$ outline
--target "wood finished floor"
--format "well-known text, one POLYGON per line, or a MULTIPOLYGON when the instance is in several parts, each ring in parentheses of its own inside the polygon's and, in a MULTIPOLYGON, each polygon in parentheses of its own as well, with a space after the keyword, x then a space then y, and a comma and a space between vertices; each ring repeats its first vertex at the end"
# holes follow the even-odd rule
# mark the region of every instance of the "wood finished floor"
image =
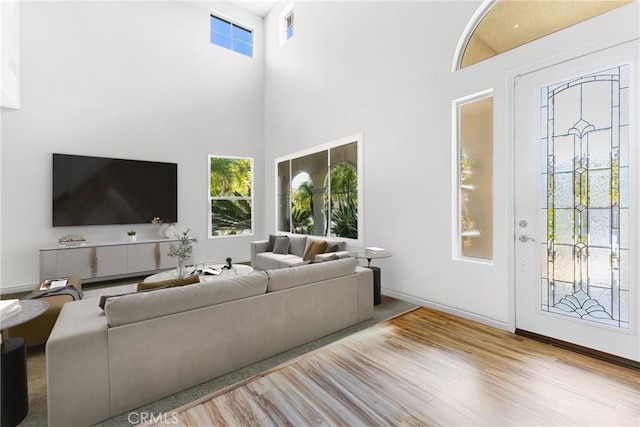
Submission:
POLYGON ((427 308, 422 308, 387 321, 308 354, 165 415, 166 424, 190 426, 397 426, 450 425, 484 426, 640 426, 640 372, 601 361, 427 308))

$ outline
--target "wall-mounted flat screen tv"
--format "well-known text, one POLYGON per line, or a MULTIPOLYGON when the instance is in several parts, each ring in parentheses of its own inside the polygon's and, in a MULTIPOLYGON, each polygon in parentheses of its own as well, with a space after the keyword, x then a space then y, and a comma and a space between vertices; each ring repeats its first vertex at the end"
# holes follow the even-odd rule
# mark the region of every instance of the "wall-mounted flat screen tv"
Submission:
POLYGON ((69 226, 150 223, 154 217, 159 217, 165 222, 177 222, 177 164, 160 162, 94 157, 53 153, 53 226, 69 226))

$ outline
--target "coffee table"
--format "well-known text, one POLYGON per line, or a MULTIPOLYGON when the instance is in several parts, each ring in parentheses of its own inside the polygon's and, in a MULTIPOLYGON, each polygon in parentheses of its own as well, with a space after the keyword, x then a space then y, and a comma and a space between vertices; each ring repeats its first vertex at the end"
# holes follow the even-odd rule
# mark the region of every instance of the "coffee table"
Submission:
MULTIPOLYGON (((223 264, 198 263, 197 265, 197 269, 202 269, 205 267, 218 269, 222 271, 220 275, 212 275, 198 274, 200 281, 214 281, 220 278, 228 278, 236 276, 242 276, 250 274, 254 271, 253 267, 242 264, 233 264, 231 269, 222 269, 223 264)), ((176 269, 164 271, 147 277, 142 282, 153 282, 174 279, 178 279, 178 273, 176 269)), ((191 271, 196 269, 196 266, 186 266, 187 271, 191 271)))

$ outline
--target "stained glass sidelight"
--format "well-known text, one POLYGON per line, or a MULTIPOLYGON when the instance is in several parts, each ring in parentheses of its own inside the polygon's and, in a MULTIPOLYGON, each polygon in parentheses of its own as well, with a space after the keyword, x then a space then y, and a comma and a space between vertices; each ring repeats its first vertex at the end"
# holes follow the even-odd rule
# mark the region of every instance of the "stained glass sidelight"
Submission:
POLYGON ((541 87, 540 119, 541 163, 542 218, 546 224, 542 237, 542 310, 548 312, 627 329, 629 325, 628 303, 629 299, 628 276, 628 220, 629 214, 628 189, 629 66, 625 65, 541 87))

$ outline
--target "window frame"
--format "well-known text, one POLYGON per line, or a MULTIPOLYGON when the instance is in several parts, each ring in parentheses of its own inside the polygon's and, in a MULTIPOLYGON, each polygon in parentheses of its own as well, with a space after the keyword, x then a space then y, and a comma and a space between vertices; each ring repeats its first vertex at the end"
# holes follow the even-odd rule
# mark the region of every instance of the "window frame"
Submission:
MULTIPOLYGON (((331 227, 327 227, 327 232, 326 236, 308 235, 312 237, 345 240, 349 246, 364 247, 365 219, 364 196, 365 192, 364 185, 364 177, 363 134, 359 133, 336 140, 287 155, 276 158, 274 164, 274 176, 275 220, 274 227, 276 233, 289 234, 299 234, 294 233, 289 230, 279 230, 280 216, 278 194, 279 189, 278 182, 278 165, 283 162, 289 161, 289 189, 293 178, 291 168, 291 164, 293 160, 325 151, 329 152, 330 149, 354 143, 356 143, 357 149, 357 181, 358 201, 357 205, 358 221, 358 238, 356 239, 331 235, 331 227)), ((327 154, 327 176, 330 180, 331 156, 327 154)), ((289 220, 291 225, 291 196, 289 196, 289 220)), ((327 199, 331 200, 330 184, 327 189, 327 199)), ((331 205, 327 206, 329 215, 331 211, 331 205)))
POLYGON ((209 11, 210 19, 210 44, 214 45, 239 54, 246 57, 253 58, 255 57, 255 30, 250 26, 233 19, 223 14, 213 11, 209 11), (234 49, 234 41, 243 45, 247 45, 247 43, 237 38, 233 38, 233 30, 235 27, 250 33, 251 37, 251 53, 250 55, 242 51, 234 49), (211 18, 214 18, 229 25, 230 31, 230 35, 228 36, 222 33, 214 31, 211 18), (212 34, 215 33, 228 38, 232 42, 230 47, 217 43, 212 40, 212 34))
POLYGON ((246 237, 255 236, 255 221, 254 178, 255 163, 253 157, 248 157, 210 154, 207 157, 207 211, 208 225, 207 230, 208 239, 246 237), (237 197, 219 196, 220 197, 211 196, 211 162, 212 158, 230 159, 245 160, 249 160, 251 166, 250 177, 251 181, 250 192, 250 196, 237 197), (212 215, 212 204, 214 200, 248 200, 251 205, 251 233, 224 235, 213 235, 212 230, 213 226, 212 215))

